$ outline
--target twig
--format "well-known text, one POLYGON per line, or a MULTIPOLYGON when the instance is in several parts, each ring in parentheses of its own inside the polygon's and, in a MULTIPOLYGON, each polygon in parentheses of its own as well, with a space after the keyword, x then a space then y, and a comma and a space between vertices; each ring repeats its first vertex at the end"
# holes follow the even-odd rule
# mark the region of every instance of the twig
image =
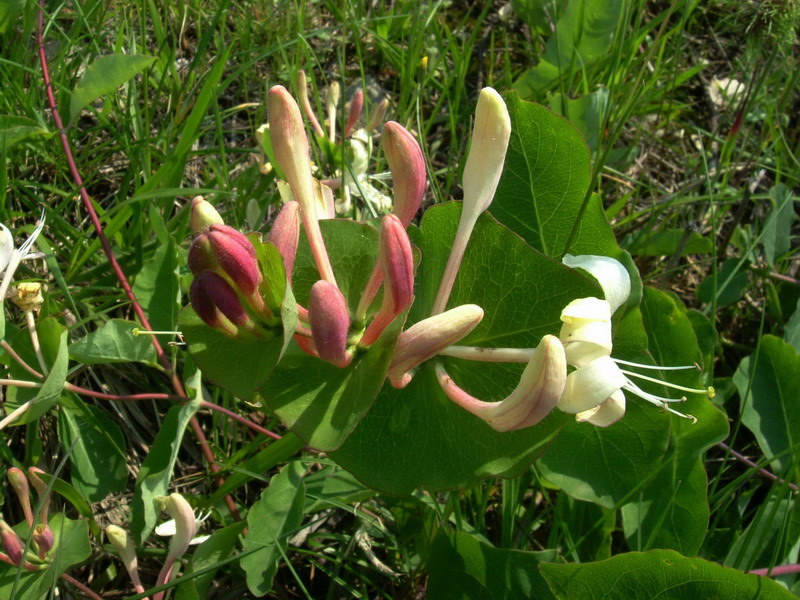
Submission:
POLYGON ((32 367, 25 362, 14 350, 5 340, 0 341, 0 345, 10 356, 14 360, 19 364, 26 370, 34 376, 40 379, 44 379, 44 375, 37 371, 32 367))
POLYGON ((747 572, 750 574, 766 576, 777 576, 796 573, 800 573, 800 564, 793 564, 787 565, 752 570, 747 572))
POLYGON ((264 428, 250 420, 232 411, 221 406, 204 400, 199 403, 201 407, 216 411, 229 417, 230 418, 239 422, 253 430, 275 440, 279 440, 283 437, 264 428))
POLYGON ((61 574, 61 578, 76 587, 80 590, 87 596, 93 600, 104 600, 102 596, 99 595, 89 588, 89 587, 70 576, 66 574, 61 574))
MULTIPOLYGON (((64 126, 59 113, 52 87, 43 40, 45 0, 40 0, 37 18, 37 45, 48 102, 55 123, 58 130, 62 146, 73 180, 78 188, 84 206, 90 217, 98 237, 111 266, 143 328, 151 332, 153 330, 111 248, 77 167, 64 126)), ((177 395, 185 400, 187 396, 171 362, 161 346, 156 336, 152 336, 151 340, 159 360, 168 376, 177 395)), ((214 474, 217 485, 222 486, 225 479, 218 475, 219 470, 205 436, 196 418, 192 416, 191 425, 210 470, 214 474)), ((225 495, 225 501, 234 519, 241 520, 236 504, 230 495, 225 495)))
POLYGON ((716 445, 727 452, 737 460, 750 467, 756 469, 759 475, 766 478, 781 484, 785 484, 794 491, 800 491, 800 487, 779 477, 766 469, 758 466, 755 462, 733 449, 723 442, 720 442, 716 445))

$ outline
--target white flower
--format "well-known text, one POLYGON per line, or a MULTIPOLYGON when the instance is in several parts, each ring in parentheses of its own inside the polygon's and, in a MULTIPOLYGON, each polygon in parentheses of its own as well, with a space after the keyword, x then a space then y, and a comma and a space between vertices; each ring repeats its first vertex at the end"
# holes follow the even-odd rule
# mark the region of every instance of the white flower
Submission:
POLYGON ((628 362, 611 358, 612 344, 611 315, 627 301, 630 291, 630 277, 622 264, 608 257, 566 255, 562 261, 569 266, 581 268, 596 278, 607 299, 583 298, 570 302, 561 313, 563 323, 559 337, 564 345, 568 364, 577 368, 568 374, 564 392, 557 405, 562 411, 576 414, 576 420, 605 428, 624 416, 626 404, 622 389, 631 392, 647 401, 685 418, 695 419, 669 407, 669 403, 686 401, 686 397, 675 399, 656 396, 643 390, 631 380, 629 376, 656 382, 683 391, 705 394, 712 391, 692 389, 651 378, 635 372, 623 369, 619 365, 661 370, 690 369, 696 367, 656 367, 628 362))
MULTIPOLYGON (((155 534, 164 537, 173 536, 176 534, 177 528, 176 519, 171 519, 162 523, 155 528, 155 534)), ((195 531, 199 529, 202 523, 210 516, 211 512, 210 511, 202 513, 195 518, 195 531)), ((189 545, 197 545, 202 543, 208 539, 210 535, 193 536, 189 541, 189 545)))
POLYGON ((38 225, 21 247, 16 248, 14 244, 13 236, 9 230, 5 225, 0 224, 0 271, 3 275, 2 282, 0 285, 0 303, 4 300, 10 284, 13 278, 15 272, 22 260, 36 258, 42 256, 40 253, 31 253, 30 250, 43 229, 45 222, 44 210, 43 211, 38 225))

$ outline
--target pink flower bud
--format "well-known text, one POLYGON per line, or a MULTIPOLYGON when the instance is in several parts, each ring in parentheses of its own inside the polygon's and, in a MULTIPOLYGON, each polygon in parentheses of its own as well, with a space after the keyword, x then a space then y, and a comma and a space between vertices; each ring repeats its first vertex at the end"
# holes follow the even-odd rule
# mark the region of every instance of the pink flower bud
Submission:
POLYGON ((167 561, 170 557, 176 559, 183 555, 189 547, 190 543, 196 532, 197 524, 193 510, 191 506, 179 493, 172 493, 165 502, 166 508, 170 515, 175 521, 176 530, 174 535, 171 539, 167 561))
POLYGON ((456 307, 418 322, 400 334, 387 376, 392 386, 398 388, 404 388, 412 379, 411 370, 436 355, 445 348, 456 343, 470 333, 482 320, 484 313, 480 306, 468 304, 456 307))
POLYGON ((47 523, 50 504, 50 491, 48 490, 48 486, 39 476, 39 474, 45 474, 43 470, 36 467, 30 467, 28 470, 28 477, 31 483, 37 492, 41 506, 39 517, 39 520, 43 523, 47 523))
POLYGON ((276 246, 283 259, 287 277, 290 283, 292 279, 292 272, 298 246, 300 225, 299 208, 299 203, 295 201, 290 201, 284 205, 275 220, 269 234, 269 241, 276 246))
POLYGON ((350 317, 346 301, 340 290, 334 285, 324 280, 319 280, 312 287, 310 296, 309 315, 309 321, 315 346, 320 357, 338 367, 343 368, 349 365, 352 359, 352 353, 347 353, 347 340, 350 323, 350 317))
POLYGON ((196 196, 191 203, 191 227, 196 236, 200 234, 213 224, 224 224, 223 219, 212 205, 206 201, 202 196, 196 196))
POLYGON ((24 557, 23 546, 22 541, 13 529, 4 521, 0 519, 0 540, 3 550, 15 565, 21 565, 24 557))
POLYGON ((38 546, 38 555, 40 559, 44 560, 47 554, 52 548, 54 544, 54 534, 47 523, 40 523, 35 528, 32 536, 33 540, 38 546))
POLYGON ((388 99, 384 98, 381 102, 376 105, 370 114, 369 117, 366 129, 368 133, 372 132, 374 130, 382 123, 387 111, 389 103, 388 99))
POLYGON ((304 111, 312 126, 315 132, 318 136, 323 137, 324 133, 311 106, 308 94, 307 80, 305 72, 303 70, 299 70, 297 76, 297 87, 304 111))
POLYGON ((383 217, 380 241, 380 253, 379 257, 384 283, 384 296, 381 308, 365 332, 360 342, 362 346, 369 346, 376 340, 391 321, 410 306, 414 298, 414 273, 413 256, 409 239, 404 226, 394 214, 383 217))
POLYGON ((382 144, 392 174, 394 202, 393 214, 397 216, 406 228, 409 225, 418 210, 425 193, 427 183, 426 170, 423 153, 418 143, 412 134, 398 123, 391 121, 385 125, 382 137, 382 144))
POLYGON ((350 133, 360 117, 364 104, 364 97, 363 90, 358 89, 353 97, 351 101, 350 110, 348 115, 348 119, 345 126, 344 135, 345 138, 349 137, 350 133))
POLYGON ((220 268, 246 296, 258 295, 258 287, 262 277, 257 263, 255 250, 251 242, 242 234, 236 230, 226 225, 212 225, 209 230, 208 237, 212 250, 220 268))
POLYGON ((26 519, 27 524, 32 528, 34 521, 30 500, 30 492, 28 480, 24 472, 20 469, 16 467, 10 467, 7 472, 7 476, 11 485, 15 492, 26 519))
POLYGON ((211 271, 203 271, 194 280, 190 288, 190 301, 195 311, 206 324, 236 338, 240 330, 248 332, 258 337, 264 337, 264 331, 253 319, 242 304, 236 292, 224 278, 211 271))

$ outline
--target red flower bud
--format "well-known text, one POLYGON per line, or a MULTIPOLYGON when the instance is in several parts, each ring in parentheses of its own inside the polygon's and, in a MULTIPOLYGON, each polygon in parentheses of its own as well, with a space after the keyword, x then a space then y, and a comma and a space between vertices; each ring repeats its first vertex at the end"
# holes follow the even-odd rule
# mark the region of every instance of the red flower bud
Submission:
POLYGON ((310 293, 309 320, 313 339, 320 358, 344 369, 352 360, 352 353, 347 353, 347 339, 350 323, 350 317, 346 301, 340 290, 334 285, 324 280, 320 280, 313 285, 310 293))
POLYGON ((405 227, 409 225, 418 210, 425 193, 427 183, 426 170, 423 153, 418 143, 412 134, 398 123, 391 121, 384 126, 382 137, 382 145, 392 174, 394 203, 393 213, 398 217, 405 227))
POLYGON ((23 546, 21 540, 14 530, 4 521, 0 519, 0 540, 3 550, 15 565, 21 565, 24 557, 23 546))
POLYGON ((285 204, 274 221, 272 228, 269 234, 269 241, 275 245, 283 259, 287 277, 291 284, 293 267, 298 246, 300 223, 300 219, 299 212, 300 206, 297 201, 290 201, 285 204))
POLYGON ((190 301, 195 311, 205 323, 214 328, 219 329, 228 336, 235 337, 241 329, 259 337, 263 337, 263 330, 253 319, 242 304, 236 292, 224 278, 212 271, 203 271, 194 280, 190 288, 190 301))
POLYGON ((52 548, 54 544, 54 534, 47 523, 37 524, 32 535, 33 541, 38 545, 38 554, 40 559, 44 560, 45 556, 52 548))
POLYGON ((33 514, 30 501, 29 490, 29 484, 25 473, 20 469, 16 467, 10 467, 7 472, 8 479, 16 494, 21 507, 22 507, 28 525, 32 527, 34 522, 33 514))
POLYGON ((208 237, 213 253, 222 272, 226 274, 239 288, 245 296, 257 295, 258 287, 261 280, 261 275, 256 258, 255 250, 251 242, 241 233, 227 225, 213 225, 209 228, 208 237))
POLYGON ((344 132, 344 138, 349 137, 352 130, 359 118, 363 109, 364 103, 364 97, 363 90, 358 89, 353 97, 351 101, 350 109, 344 132))
POLYGON ((413 256, 410 242, 404 226, 399 218, 391 214, 383 217, 380 241, 380 262, 384 277, 384 305, 388 311, 392 313, 392 318, 406 309, 413 302, 414 274, 413 256))

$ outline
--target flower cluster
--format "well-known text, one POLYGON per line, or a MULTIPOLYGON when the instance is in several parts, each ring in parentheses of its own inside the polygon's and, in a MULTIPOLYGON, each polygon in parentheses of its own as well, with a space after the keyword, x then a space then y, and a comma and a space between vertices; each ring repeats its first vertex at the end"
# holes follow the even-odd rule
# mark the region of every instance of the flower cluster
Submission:
POLYGON ((50 490, 40 475, 43 471, 35 467, 28 468, 27 474, 17 467, 8 468, 7 477, 25 517, 25 522, 31 534, 32 552, 25 552, 25 546, 17 532, 2 519, 0 519, 0 541, 2 548, 0 559, 6 563, 24 567, 26 570, 33 571, 45 568, 52 558, 51 552, 55 544, 55 537, 48 523, 48 516, 50 508, 50 490), (32 507, 30 493, 31 486, 35 489, 39 500, 39 514, 35 516, 32 507))
MULTIPOLYGON (((456 236, 429 316, 400 332, 386 378, 396 389, 408 386, 419 366, 431 359, 440 388, 449 399, 500 432, 531 427, 546 417, 555 407, 576 415, 576 420, 604 427, 620 419, 625 411, 625 390, 680 416, 669 404, 680 401, 651 395, 632 382, 631 377, 652 379, 620 367, 632 365, 612 358, 612 315, 626 303, 632 286, 624 265, 609 257, 567 255, 562 261, 569 267, 585 271, 600 283, 604 298, 583 298, 572 301, 562 310, 560 335, 545 335, 535 349, 475 348, 455 345, 482 321, 484 309, 471 303, 448 309, 448 301, 471 235, 480 215, 490 207, 502 173, 511 132, 510 116, 501 95, 489 87, 480 92, 462 184, 465 195, 456 236), (525 368, 515 389, 501 402, 486 402, 474 397, 458 386, 437 356, 500 362, 526 362, 525 368)), ((303 351, 340 368, 349 367, 360 349, 368 349, 414 301, 414 263, 412 249, 406 230, 421 204, 427 184, 423 154, 413 135, 397 123, 388 122, 383 129, 382 142, 393 179, 394 200, 391 213, 381 219, 378 260, 353 314, 338 284, 318 221, 332 216, 330 200, 332 194, 326 183, 314 177, 309 143, 299 105, 282 86, 274 86, 268 94, 269 153, 286 182, 279 182, 285 202, 268 237, 281 254, 289 285, 302 225, 320 278, 311 288, 307 307, 299 306, 294 338, 303 351)), ((191 220, 196 236, 189 253, 189 264, 195 276, 191 292, 192 306, 206 323, 234 337, 267 338, 279 324, 280 307, 265 305, 258 259, 250 239, 223 224, 217 212, 201 199, 194 199, 191 220)), ((309 108, 305 110, 319 136, 325 135, 309 108)), ((348 129, 358 119, 351 114, 348 129)))

